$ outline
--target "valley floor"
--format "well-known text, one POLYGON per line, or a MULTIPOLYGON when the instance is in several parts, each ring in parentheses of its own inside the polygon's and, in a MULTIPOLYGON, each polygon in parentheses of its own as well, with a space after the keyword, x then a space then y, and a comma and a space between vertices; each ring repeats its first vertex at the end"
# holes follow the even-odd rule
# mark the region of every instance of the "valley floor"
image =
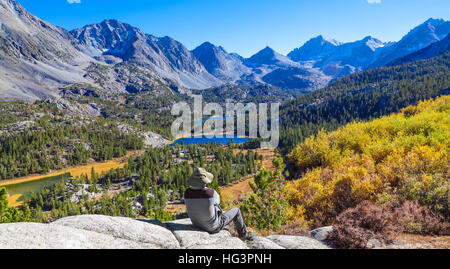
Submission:
MULTIPOLYGON (((252 191, 248 182, 252 182, 254 179, 254 175, 250 175, 242 178, 242 179, 232 184, 225 186, 221 187, 221 198, 227 206, 232 206, 236 203, 242 199, 244 199, 246 195, 252 191)), ((274 149, 265 150, 261 149, 252 150, 263 156, 263 160, 261 164, 263 168, 273 171, 274 170, 273 161, 275 157, 276 153, 274 149)), ((185 212, 186 208, 185 204, 184 204, 179 201, 168 203, 165 210, 175 214, 185 212)), ((241 152, 246 154, 248 150, 235 149, 234 154, 241 152)))
MULTIPOLYGON (((226 186, 224 186, 221 190, 222 197, 223 201, 227 204, 233 204, 234 201, 243 199, 251 190, 249 183, 254 180, 254 174, 243 178, 239 181, 233 184, 226 186)), ((262 149, 253 150, 259 154, 263 156, 262 167, 273 172, 275 169, 273 165, 273 161, 276 155, 275 149, 262 150, 262 149)), ((246 154, 246 151, 242 152, 246 154)))

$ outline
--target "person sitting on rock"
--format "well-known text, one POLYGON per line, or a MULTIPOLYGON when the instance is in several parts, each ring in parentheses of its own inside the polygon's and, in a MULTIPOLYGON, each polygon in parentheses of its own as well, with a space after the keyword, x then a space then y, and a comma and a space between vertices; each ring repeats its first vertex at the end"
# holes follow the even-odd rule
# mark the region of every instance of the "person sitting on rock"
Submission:
POLYGON ((255 234, 248 232, 248 231, 243 219, 240 209, 236 208, 224 212, 220 207, 220 197, 216 191, 207 187, 213 180, 214 176, 203 168, 197 168, 187 182, 191 187, 185 191, 185 201, 189 217, 191 220, 194 226, 213 234, 221 231, 233 221, 240 238, 243 240, 249 240, 253 238, 255 234))

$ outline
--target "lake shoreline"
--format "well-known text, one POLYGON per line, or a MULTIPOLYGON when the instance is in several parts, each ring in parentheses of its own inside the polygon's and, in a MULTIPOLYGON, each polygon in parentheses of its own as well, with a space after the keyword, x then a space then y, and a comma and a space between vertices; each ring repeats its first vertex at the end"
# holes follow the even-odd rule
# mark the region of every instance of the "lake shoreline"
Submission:
MULTIPOLYGON (((71 177, 78 177, 86 173, 89 179, 92 167, 93 167, 96 173, 100 173, 108 171, 112 169, 122 168, 126 165, 127 161, 130 157, 136 157, 143 154, 146 150, 137 150, 135 151, 129 151, 125 156, 118 158, 113 159, 105 162, 92 162, 88 164, 69 167, 51 172, 43 175, 36 174, 18 178, 0 181, 0 187, 5 187, 17 185, 43 180, 54 177, 63 176, 69 173, 71 177)), ((22 206, 23 202, 17 201, 25 194, 16 194, 10 195, 8 192, 8 204, 15 207, 22 206)))
MULTIPOLYGON (((251 140, 251 138, 245 137, 240 137, 238 136, 234 133, 224 132, 226 133, 203 133, 201 137, 197 137, 192 133, 184 136, 184 135, 173 140, 168 143, 169 147, 177 144, 176 142, 180 140, 187 139, 213 139, 211 140, 218 139, 242 139, 251 140), (219 138, 217 136, 223 136, 219 138), (227 137, 229 136, 234 136, 232 137, 227 137)), ((203 143, 198 143, 201 144, 203 143)))
POLYGON ((118 158, 113 159, 105 162, 93 162, 83 165, 73 166, 58 170, 45 174, 35 174, 24 177, 22 177, 0 181, 0 187, 5 187, 25 183, 36 181, 44 179, 51 177, 55 177, 60 176, 67 174, 71 174, 71 176, 76 177, 87 172, 88 178, 90 175, 90 171, 86 171, 94 167, 95 173, 100 173, 108 169, 122 168, 125 165, 128 158, 142 154, 143 150, 139 151, 132 151, 128 152, 125 156, 118 158), (98 170, 95 169, 96 167, 101 168, 98 170))

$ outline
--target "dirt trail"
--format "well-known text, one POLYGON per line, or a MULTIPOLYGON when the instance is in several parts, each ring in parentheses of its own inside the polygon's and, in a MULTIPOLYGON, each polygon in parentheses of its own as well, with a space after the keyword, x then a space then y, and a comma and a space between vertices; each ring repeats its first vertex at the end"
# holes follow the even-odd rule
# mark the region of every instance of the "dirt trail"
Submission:
MULTIPOLYGON (((248 183, 254 181, 254 174, 243 178, 237 182, 221 188, 221 192, 222 198, 225 204, 231 204, 245 198, 246 194, 252 191, 248 183)), ((260 149, 255 150, 259 154, 263 156, 262 167, 271 171, 274 171, 275 169, 273 165, 273 160, 275 157, 275 150, 273 149, 266 150, 260 149)), ((235 154, 241 151, 245 154, 248 151, 235 150, 235 154)))

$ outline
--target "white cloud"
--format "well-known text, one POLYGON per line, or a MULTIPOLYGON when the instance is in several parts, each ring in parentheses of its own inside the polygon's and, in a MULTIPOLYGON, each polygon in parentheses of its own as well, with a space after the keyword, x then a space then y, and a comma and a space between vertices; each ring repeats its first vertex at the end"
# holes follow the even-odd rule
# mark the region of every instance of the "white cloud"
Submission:
POLYGON ((368 0, 366 1, 370 4, 380 4, 381 2, 381 0, 368 0))
POLYGON ((75 4, 80 4, 81 2, 81 0, 67 0, 68 3, 72 4, 77 3, 75 4))

